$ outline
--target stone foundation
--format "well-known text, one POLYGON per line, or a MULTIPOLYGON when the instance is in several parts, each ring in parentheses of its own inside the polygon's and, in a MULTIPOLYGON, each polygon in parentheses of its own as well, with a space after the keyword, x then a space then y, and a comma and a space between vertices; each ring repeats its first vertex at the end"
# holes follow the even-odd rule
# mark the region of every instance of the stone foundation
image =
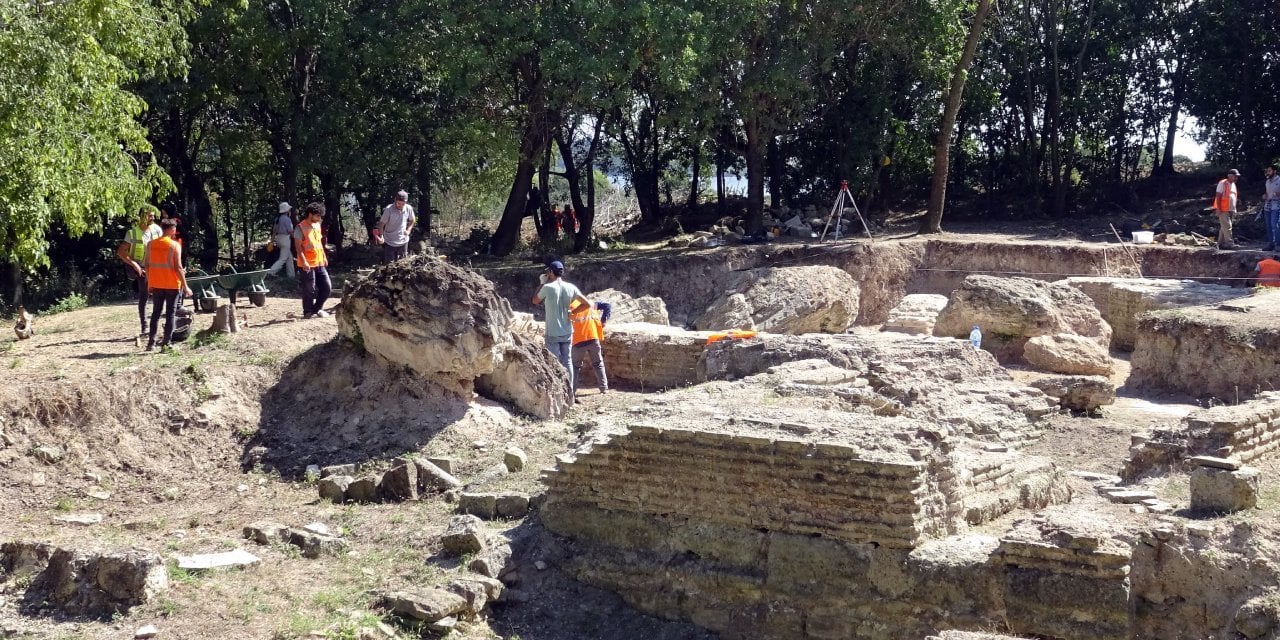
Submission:
POLYGON ((1111 348, 1123 351, 1134 351, 1138 332, 1138 316, 1145 312, 1217 303, 1241 296, 1244 292, 1240 289, 1222 285, 1201 283, 1191 280, 1148 279, 1104 277, 1072 277, 1063 281, 1084 293, 1092 299, 1102 316, 1112 327, 1111 348))
POLYGON ((1230 404, 1253 397, 1255 394, 1280 388, 1280 326, 1274 320, 1280 313, 1280 294, 1265 293, 1212 308, 1200 307, 1146 313, 1139 318, 1129 384, 1136 387, 1184 393, 1199 397, 1213 397, 1230 404))
POLYGON ((679 328, 645 323, 608 323, 603 344, 603 355, 610 384, 615 387, 651 390, 691 385, 699 380, 699 362, 711 333, 688 331, 679 328))
POLYGON ((1121 475, 1127 479, 1133 479, 1153 470, 1182 465, 1186 459, 1196 456, 1228 457, 1246 463, 1272 458, 1280 447, 1280 393, 1268 393, 1257 399, 1234 406, 1222 405, 1194 411, 1178 423, 1159 427, 1146 434, 1137 435, 1121 475))

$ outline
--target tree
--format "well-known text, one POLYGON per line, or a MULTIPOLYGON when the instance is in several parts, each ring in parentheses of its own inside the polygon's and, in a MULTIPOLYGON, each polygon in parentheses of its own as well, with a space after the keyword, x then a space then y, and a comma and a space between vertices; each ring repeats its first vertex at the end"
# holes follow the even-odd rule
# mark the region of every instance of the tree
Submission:
POLYGON ((185 43, 177 11, 157 2, 125 3, 67 0, 53 3, 13 2, 0 3, 0 104, 0 264, 17 264, 24 270, 47 264, 48 231, 57 224, 73 237, 102 229, 109 217, 133 215, 142 203, 173 188, 170 181, 155 163, 145 131, 137 119, 148 106, 126 87, 142 79, 171 75, 182 69, 185 43))
POLYGON ((969 29, 964 48, 953 72, 935 147, 934 164, 928 208, 920 229, 921 233, 940 233, 949 171, 950 151, 956 116, 960 107, 969 68, 972 63, 990 6, 990 0, 979 0, 972 23, 969 29))

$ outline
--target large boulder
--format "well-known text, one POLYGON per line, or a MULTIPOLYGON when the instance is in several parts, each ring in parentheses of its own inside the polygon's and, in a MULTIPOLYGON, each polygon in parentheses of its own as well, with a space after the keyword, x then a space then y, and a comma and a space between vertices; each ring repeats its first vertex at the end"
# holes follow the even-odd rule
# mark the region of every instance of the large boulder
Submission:
POLYGON ((669 316, 665 303, 661 298, 653 296, 644 296, 637 298, 623 292, 611 288, 586 295, 593 301, 601 301, 608 302, 612 307, 610 322, 629 323, 641 322, 665 325, 669 324, 669 316))
POLYGON ((338 318, 339 333, 372 354, 416 372, 435 385, 467 399, 473 391, 510 403, 523 411, 542 418, 560 416, 570 407, 567 374, 541 343, 513 333, 513 313, 507 300, 496 293, 491 282, 474 272, 428 256, 417 256, 381 267, 345 290, 338 318))
POLYGON ((1024 358, 1028 364, 1041 370, 1057 373, 1076 375, 1091 375, 1110 376, 1114 371, 1113 363, 1106 349, 1090 338, 1069 334, 1060 334, 1051 336, 1039 336, 1029 339, 1024 347, 1024 358))
POLYGON ((828 266, 801 266, 754 269, 742 272, 730 279, 728 287, 721 298, 714 301, 703 315, 694 321, 695 328, 701 330, 720 330, 732 328, 752 329, 774 333, 800 334, 807 333, 843 333, 856 319, 859 309, 859 284, 847 272, 828 266))
POLYGON ((1068 334, 1088 338, 1106 351, 1110 343, 1111 330, 1089 297, 1077 289, 1064 283, 1053 283, 1021 277, 1004 278, 980 275, 966 277, 959 289, 953 292, 947 305, 938 316, 933 332, 935 336, 967 337, 974 325, 979 326, 983 334, 983 348, 992 352, 1003 362, 1021 361, 1025 344, 1030 338, 1068 334))
POLYGON ((938 316, 948 303, 948 298, 942 295, 934 294, 913 294, 905 296, 899 304, 890 311, 889 316, 882 327, 882 331, 892 331, 902 333, 932 335, 938 316))

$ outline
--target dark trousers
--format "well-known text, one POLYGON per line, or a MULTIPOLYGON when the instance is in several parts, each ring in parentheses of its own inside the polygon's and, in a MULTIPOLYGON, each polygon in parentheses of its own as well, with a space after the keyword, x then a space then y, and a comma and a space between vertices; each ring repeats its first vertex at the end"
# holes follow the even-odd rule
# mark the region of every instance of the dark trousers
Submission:
POLYGON ((140 333, 145 334, 148 330, 147 316, 146 311, 147 303, 150 298, 146 281, 146 276, 142 275, 134 280, 136 292, 139 322, 140 322, 140 333))
POLYGON ((150 319, 149 336, 149 343, 154 344, 162 308, 165 321, 163 339, 159 344, 164 345, 170 344, 173 334, 176 309, 179 294, 179 290, 161 289, 155 289, 152 293, 153 306, 150 319))
POLYGON ((302 289, 302 302, 304 315, 311 315, 321 310, 331 291, 331 281, 325 266, 318 266, 306 271, 299 269, 297 273, 302 289))
POLYGON ((408 243, 397 247, 385 243, 382 247, 382 263, 385 264, 407 257, 408 253, 408 243))

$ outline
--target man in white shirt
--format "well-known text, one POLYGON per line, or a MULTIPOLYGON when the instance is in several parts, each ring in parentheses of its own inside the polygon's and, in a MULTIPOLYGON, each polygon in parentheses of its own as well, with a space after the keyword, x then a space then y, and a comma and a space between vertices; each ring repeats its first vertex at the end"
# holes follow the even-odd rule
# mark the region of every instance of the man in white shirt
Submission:
POLYGON ((412 206, 407 204, 407 192, 402 190, 397 193, 395 202, 385 208, 377 225, 373 231, 375 242, 383 247, 382 252, 382 259, 384 264, 406 257, 408 253, 408 244, 411 231, 416 219, 412 206))
POLYGON ((144 205, 139 209, 137 222, 129 228, 124 239, 118 247, 117 255, 127 266, 126 275, 134 284, 137 301, 140 331, 135 341, 140 343, 141 336, 148 333, 146 306, 149 298, 145 275, 146 251, 147 243, 162 236, 162 229, 154 223, 156 210, 150 205, 144 205))
POLYGON ((1238 197, 1236 182, 1239 176, 1239 170, 1232 169, 1227 172, 1226 177, 1218 182, 1215 192, 1212 207, 1219 221, 1219 229, 1217 240, 1219 249, 1236 249, 1232 234, 1232 215, 1237 213, 1238 197))
POLYGON ((1280 169, 1273 163, 1264 169, 1265 180, 1264 185, 1265 189, 1263 198, 1262 213, 1268 229, 1268 244, 1265 250, 1272 251, 1280 247, 1280 169))
POLYGON ((268 270, 269 275, 276 276, 283 269, 287 269, 288 278, 295 278, 296 274, 294 262, 292 258, 292 238, 294 227, 291 213, 292 207, 288 202, 281 202, 279 206, 279 215, 272 229, 272 236, 275 244, 279 250, 280 254, 276 261, 268 270))

